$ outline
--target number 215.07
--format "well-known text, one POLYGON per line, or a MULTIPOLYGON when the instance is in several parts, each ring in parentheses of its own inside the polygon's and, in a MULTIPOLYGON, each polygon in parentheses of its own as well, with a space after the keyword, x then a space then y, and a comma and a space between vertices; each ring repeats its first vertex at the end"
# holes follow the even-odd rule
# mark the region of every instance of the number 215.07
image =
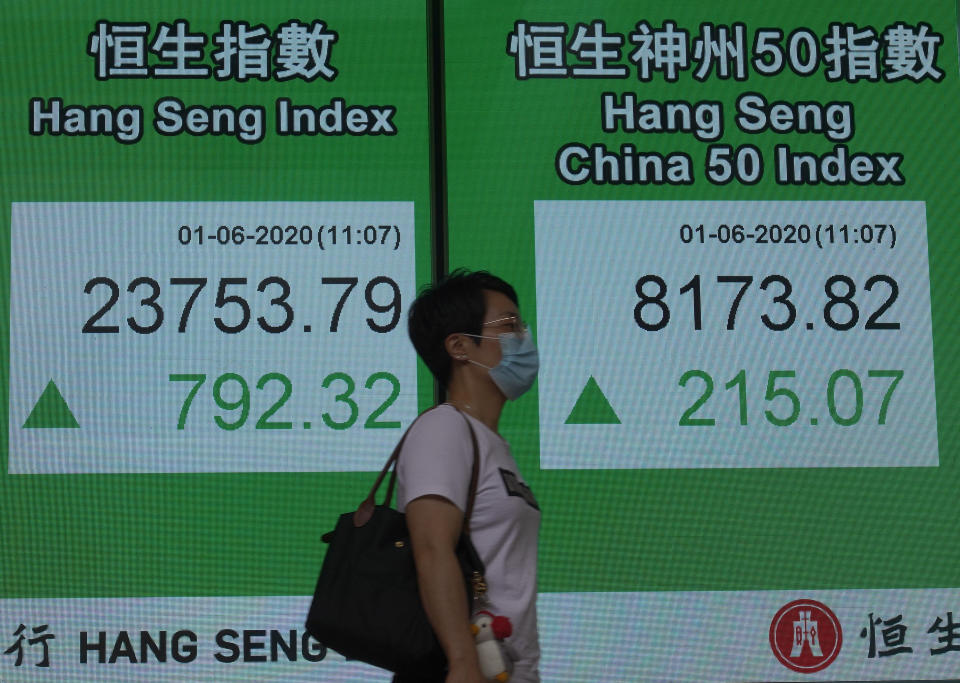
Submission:
MULTIPOLYGON (((767 422, 778 427, 786 427, 799 422, 804 404, 810 425, 817 425, 824 405, 808 396, 801 401, 801 396, 789 386, 796 377, 795 370, 771 370, 767 375, 764 416, 767 422)), ((864 387, 859 375, 850 369, 838 369, 831 374, 824 388, 826 409, 833 423, 845 427, 852 426, 860 422, 864 411, 864 387)), ((683 412, 678 423, 680 427, 711 427, 716 425, 716 418, 701 414, 714 392, 714 379, 708 372, 697 369, 684 372, 677 383, 682 388, 700 386, 700 396, 683 412)), ((867 370, 867 378, 886 381, 886 387, 881 399, 876 424, 883 425, 887 422, 888 410, 895 390, 904 374, 904 370, 867 370)), ((741 370, 723 386, 725 391, 736 391, 739 407, 739 425, 746 426, 749 420, 746 370, 741 370)), ((868 382, 868 386, 879 385, 877 382, 868 382)))

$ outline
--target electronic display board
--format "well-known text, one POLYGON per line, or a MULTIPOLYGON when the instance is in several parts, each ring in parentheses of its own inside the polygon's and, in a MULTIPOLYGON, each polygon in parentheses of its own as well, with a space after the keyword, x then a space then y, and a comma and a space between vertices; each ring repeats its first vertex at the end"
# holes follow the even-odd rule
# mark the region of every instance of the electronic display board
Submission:
POLYGON ((163 2, 142 10, 125 3, 11 3, 0 36, 5 59, 2 118, 0 333, 6 370, 0 489, 0 680, 387 681, 390 675, 332 653, 303 633, 303 620, 324 550, 318 536, 362 498, 403 428, 433 400, 432 380, 406 339, 406 308, 437 262, 490 270, 514 284, 540 348, 541 370, 535 389, 506 407, 500 427, 542 509, 538 600, 543 681, 938 680, 960 678, 960 530, 952 504, 960 483, 956 304, 958 104, 957 9, 953 3, 802 3, 496 2, 393 3, 365 0, 348 4, 163 2), (446 178, 431 180, 431 138, 441 125, 446 178), (429 73, 443 73, 443 109, 431 117, 429 73), (449 224, 430 234, 435 192, 442 192, 449 224), (443 41, 443 64, 431 64, 430 40, 443 41))
POLYGON ((502 426, 541 505, 540 606, 548 680, 663 681, 945 679, 960 676, 955 619, 960 612, 960 528, 949 508, 960 483, 956 414, 957 252, 957 17, 955 3, 766 3, 525 2, 484 6, 463 2, 444 5, 450 264, 489 268, 515 284, 542 355, 535 390, 506 410, 502 426))
POLYGON ((406 336, 405 309, 431 272, 427 34, 425 8, 373 1, 339 5, 236 3, 8 3, 1 42, 8 67, 3 77, 3 268, 2 329, 5 368, 0 591, 1 680, 280 680, 364 677, 373 669, 345 661, 306 636, 302 623, 324 551, 319 534, 358 499, 402 432, 434 393, 406 336))

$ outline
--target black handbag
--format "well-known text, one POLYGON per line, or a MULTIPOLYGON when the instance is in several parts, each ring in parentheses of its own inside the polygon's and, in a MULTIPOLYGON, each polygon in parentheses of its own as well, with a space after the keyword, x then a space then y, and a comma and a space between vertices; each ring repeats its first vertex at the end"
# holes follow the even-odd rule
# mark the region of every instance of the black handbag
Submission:
MULTIPOLYGON (((404 514, 390 508, 396 477, 396 464, 409 427, 391 455, 366 498, 355 511, 340 515, 335 529, 321 538, 329 543, 306 620, 306 629, 315 639, 349 659, 358 660, 401 674, 441 675, 447 662, 421 604, 414 561, 404 514), (375 494, 391 466, 392 470, 383 504, 375 505, 375 494)), ((470 433, 473 450, 473 463, 468 500, 456 553, 464 576, 469 612, 474 602, 486 589, 483 577, 484 567, 470 540, 469 523, 475 497, 479 469, 477 440, 472 426, 464 415, 470 433)))

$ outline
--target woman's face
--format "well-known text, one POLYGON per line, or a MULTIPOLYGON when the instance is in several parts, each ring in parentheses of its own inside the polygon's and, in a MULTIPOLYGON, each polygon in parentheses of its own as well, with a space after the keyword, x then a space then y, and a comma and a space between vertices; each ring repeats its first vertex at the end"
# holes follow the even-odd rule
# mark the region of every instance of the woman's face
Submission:
POLYGON ((520 320, 518 308, 507 296, 500 292, 489 290, 484 290, 484 297, 486 306, 481 333, 485 338, 477 339, 479 344, 470 355, 470 359, 492 368, 501 361, 501 350, 498 335, 516 331, 516 323, 520 320))

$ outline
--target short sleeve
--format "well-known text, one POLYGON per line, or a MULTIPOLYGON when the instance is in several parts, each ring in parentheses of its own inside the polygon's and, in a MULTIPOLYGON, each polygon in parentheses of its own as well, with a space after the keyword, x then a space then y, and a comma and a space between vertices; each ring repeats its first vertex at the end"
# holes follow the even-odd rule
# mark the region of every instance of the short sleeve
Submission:
POLYGON ((410 429, 404 442, 397 465, 397 503, 399 511, 403 511, 409 502, 425 495, 436 495, 446 498, 465 512, 469 491, 473 454, 467 423, 453 407, 441 406, 421 416, 410 429))

